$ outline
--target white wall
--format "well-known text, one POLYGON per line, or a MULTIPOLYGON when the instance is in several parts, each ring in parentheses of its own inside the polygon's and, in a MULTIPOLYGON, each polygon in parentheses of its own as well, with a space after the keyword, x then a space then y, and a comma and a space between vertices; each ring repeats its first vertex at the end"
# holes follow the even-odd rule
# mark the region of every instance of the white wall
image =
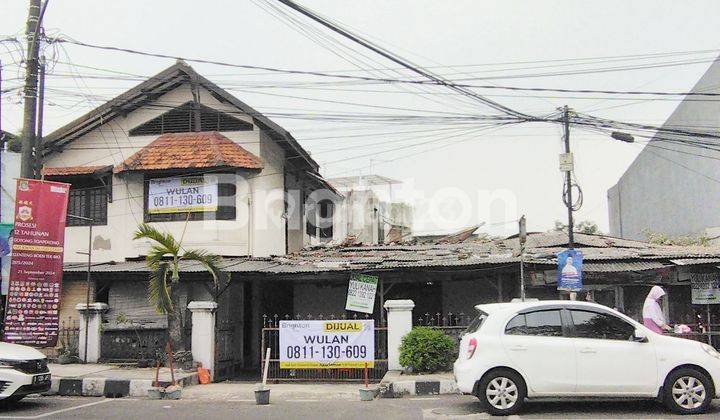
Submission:
MULTIPOLYGON (((227 256, 284 254, 285 250, 285 232, 282 201, 271 199, 280 195, 284 189, 283 174, 284 157, 283 150, 257 127, 252 131, 221 133, 260 158, 264 164, 263 170, 256 174, 239 170, 236 194, 236 221, 191 221, 185 226, 185 222, 164 222, 155 224, 179 238, 185 229, 184 244, 187 248, 203 248, 211 252, 227 256), (254 210, 248 211, 251 202, 254 210), (254 225, 249 229, 248 220, 254 225)), ((161 107, 147 107, 138 109, 123 117, 119 117, 80 137, 61 153, 54 154, 46 159, 46 167, 76 166, 117 165, 154 140, 158 136, 127 136, 129 130, 167 111, 172 107, 193 100, 189 85, 183 85, 159 98, 157 102, 161 107)), ((113 202, 108 204, 108 225, 93 227, 93 261, 120 261, 145 254, 148 244, 132 240, 132 233, 143 220, 143 181, 140 173, 126 173, 113 176, 113 202)), ((67 227, 65 262, 82 262, 85 257, 77 253, 87 251, 88 227, 67 227)), ((206 91, 201 89, 201 103, 216 109, 229 112, 235 117, 252 123, 252 117, 239 115, 236 108, 219 102, 206 91)))

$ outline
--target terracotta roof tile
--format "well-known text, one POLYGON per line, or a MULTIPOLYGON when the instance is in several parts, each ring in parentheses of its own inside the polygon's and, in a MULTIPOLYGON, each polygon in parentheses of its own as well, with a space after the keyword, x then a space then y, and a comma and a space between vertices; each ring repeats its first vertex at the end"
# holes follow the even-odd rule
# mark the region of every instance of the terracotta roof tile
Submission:
POLYGON ((80 166, 58 167, 43 167, 42 172, 43 176, 63 176, 86 175, 92 174, 98 172, 108 172, 112 170, 112 166, 104 165, 98 166, 80 166))
POLYGON ((163 170, 176 169, 230 167, 252 169, 262 169, 263 165, 261 159, 218 132, 191 132, 187 133, 175 133, 163 134, 154 141, 128 158, 121 164, 115 167, 114 172, 163 170))

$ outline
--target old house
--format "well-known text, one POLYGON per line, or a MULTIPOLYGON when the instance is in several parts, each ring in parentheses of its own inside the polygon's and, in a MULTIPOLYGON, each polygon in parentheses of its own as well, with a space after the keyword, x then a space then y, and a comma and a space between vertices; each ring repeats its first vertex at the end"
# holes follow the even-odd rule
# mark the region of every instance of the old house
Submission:
MULTIPOLYGON (((93 264, 121 264, 131 261, 142 267, 149 243, 132 240, 132 233, 141 222, 151 223, 183 240, 183 247, 203 249, 227 257, 267 257, 299 250, 325 231, 332 231, 332 222, 321 224, 318 214, 332 212, 333 201, 340 196, 319 174, 319 166, 286 130, 196 72, 184 62, 179 62, 142 83, 46 136, 44 140, 43 178, 71 183, 66 234, 65 262, 69 267, 84 266, 90 246, 93 264), (91 223, 93 227, 90 239, 88 229, 91 223)), ((114 274, 92 270, 91 299, 109 303, 105 332, 109 337, 105 355, 131 359, 150 349, 122 346, 126 337, 142 334, 156 341, 163 333, 167 321, 149 305, 146 295, 147 272, 114 274)), ((85 275, 71 270, 64 275, 62 319, 76 318, 75 304, 85 300, 86 286, 85 275)), ((239 284, 223 289, 222 298, 238 304, 221 306, 221 311, 238 311, 231 324, 223 325, 229 330, 241 328, 246 310, 243 305, 251 296, 250 285, 239 284)), ((199 273, 182 276, 186 297, 181 304, 193 300, 208 300, 222 293, 209 287, 209 276, 199 273)), ((242 353, 243 343, 230 341, 227 347, 242 353)))

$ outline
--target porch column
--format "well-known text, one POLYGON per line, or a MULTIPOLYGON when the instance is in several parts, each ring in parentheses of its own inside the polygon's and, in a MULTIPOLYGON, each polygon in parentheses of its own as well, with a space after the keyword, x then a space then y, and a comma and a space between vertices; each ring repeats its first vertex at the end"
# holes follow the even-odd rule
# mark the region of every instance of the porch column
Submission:
POLYGON ((192 313, 192 322, 191 345, 193 360, 201 363, 203 367, 210 370, 211 379, 214 380, 215 356, 215 312, 218 306, 216 302, 208 301, 193 301, 188 304, 188 308, 192 313))
POLYGON ((108 305, 104 303, 91 303, 89 304, 81 303, 76 305, 76 309, 80 314, 79 336, 78 351, 80 359, 89 363, 97 363, 101 355, 101 342, 102 334, 101 330, 102 320, 102 314, 108 310, 108 305))
POLYGON ((388 370, 401 370, 402 368, 399 361, 401 340, 412 328, 412 311, 415 306, 413 300, 389 300, 385 302, 384 307, 387 311, 387 334, 388 356, 388 370))

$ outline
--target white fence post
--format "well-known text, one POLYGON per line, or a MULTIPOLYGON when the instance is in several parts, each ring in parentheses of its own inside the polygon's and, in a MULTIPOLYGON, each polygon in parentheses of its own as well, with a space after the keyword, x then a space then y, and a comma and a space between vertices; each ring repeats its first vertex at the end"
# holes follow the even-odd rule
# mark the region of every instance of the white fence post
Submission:
POLYGON ((387 311, 387 329, 388 361, 388 370, 402 370, 399 360, 401 340, 412 328, 412 311, 415 306, 413 300, 389 300, 385 302, 384 307, 387 311))
POLYGON ((192 313, 192 327, 191 340, 193 360, 202 363, 202 366, 210 370, 211 379, 214 380, 215 356, 215 311, 218 306, 216 302, 206 301, 194 301, 189 303, 187 307, 192 313))
POLYGON ((102 314, 108 310, 108 305, 104 303, 91 303, 89 304, 81 303, 76 305, 76 309, 80 314, 79 336, 78 351, 80 359, 89 363, 97 363, 101 355, 101 343, 102 333, 101 329, 102 321, 102 314), (85 352, 87 348, 87 359, 85 352))

